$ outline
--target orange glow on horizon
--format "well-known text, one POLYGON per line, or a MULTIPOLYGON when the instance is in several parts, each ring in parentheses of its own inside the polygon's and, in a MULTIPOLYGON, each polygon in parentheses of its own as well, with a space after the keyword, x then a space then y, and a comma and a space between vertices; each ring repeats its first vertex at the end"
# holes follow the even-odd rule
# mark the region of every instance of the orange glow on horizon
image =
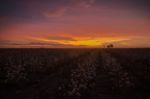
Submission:
POLYGON ((73 37, 74 41, 66 40, 54 40, 43 38, 32 38, 32 40, 43 42, 49 43, 53 42, 66 45, 70 45, 78 47, 80 46, 93 47, 99 47, 107 43, 120 42, 121 41, 130 40, 130 38, 124 37, 109 37, 97 38, 93 38, 93 39, 89 37, 85 38, 86 37, 81 38, 83 37, 74 37, 74 39, 73 37))

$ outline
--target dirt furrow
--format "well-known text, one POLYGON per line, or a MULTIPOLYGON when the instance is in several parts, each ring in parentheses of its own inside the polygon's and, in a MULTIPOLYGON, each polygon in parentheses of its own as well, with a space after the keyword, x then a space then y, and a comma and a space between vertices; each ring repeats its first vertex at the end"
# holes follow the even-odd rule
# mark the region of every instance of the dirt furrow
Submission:
POLYGON ((96 71, 97 63, 96 65, 97 57, 97 53, 90 52, 89 54, 84 57, 83 57, 78 60, 77 61, 76 68, 72 69, 70 75, 69 81, 67 85, 63 83, 61 84, 63 85, 59 86, 59 91, 62 92, 62 97, 69 98, 80 98, 88 95, 91 92, 89 92, 92 87, 94 87, 95 83, 94 81, 96 76, 96 71))
POLYGON ((111 81, 112 81, 113 85, 112 89, 120 89, 118 90, 122 89, 126 89, 130 88, 134 86, 134 81, 133 83, 132 78, 133 77, 129 76, 129 73, 123 69, 122 64, 119 63, 117 59, 112 56, 108 52, 104 52, 103 50, 102 55, 102 60, 103 68, 107 73, 110 77, 111 81))

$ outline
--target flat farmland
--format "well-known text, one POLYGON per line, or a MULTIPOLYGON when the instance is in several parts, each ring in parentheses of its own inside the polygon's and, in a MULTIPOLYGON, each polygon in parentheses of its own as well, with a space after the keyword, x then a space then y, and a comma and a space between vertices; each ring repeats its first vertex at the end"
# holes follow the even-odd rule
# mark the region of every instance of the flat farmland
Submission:
POLYGON ((44 49, 25 49, 0 49, 0 97, 4 97, 1 99, 150 99, 150 49, 105 49, 44 49))

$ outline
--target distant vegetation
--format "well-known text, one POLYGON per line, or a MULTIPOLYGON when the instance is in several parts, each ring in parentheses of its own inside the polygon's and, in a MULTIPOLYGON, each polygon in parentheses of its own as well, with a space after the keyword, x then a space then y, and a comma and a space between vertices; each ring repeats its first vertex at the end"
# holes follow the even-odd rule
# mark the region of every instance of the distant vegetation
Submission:
POLYGON ((109 44, 108 46, 107 44, 107 48, 113 48, 115 46, 113 44, 109 44))

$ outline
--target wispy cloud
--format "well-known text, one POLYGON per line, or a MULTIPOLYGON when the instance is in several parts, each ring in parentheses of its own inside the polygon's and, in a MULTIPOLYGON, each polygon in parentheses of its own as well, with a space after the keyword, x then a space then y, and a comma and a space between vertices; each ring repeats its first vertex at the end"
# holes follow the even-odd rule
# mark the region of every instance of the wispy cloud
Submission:
POLYGON ((65 13, 66 9, 67 10, 64 6, 64 8, 60 8, 52 9, 44 13, 46 17, 56 17, 63 16, 65 13))
POLYGON ((78 6, 87 7, 89 7, 93 5, 94 3, 95 5, 96 0, 72 0, 72 2, 78 6))
POLYGON ((77 40, 71 37, 58 36, 52 36, 47 39, 52 40, 62 40, 71 41, 75 41, 77 40))
POLYGON ((44 47, 49 48, 47 47, 58 48, 68 48, 66 47, 70 48, 81 47, 83 46, 75 46, 71 44, 65 44, 53 41, 46 42, 36 41, 32 42, 34 41, 30 42, 16 42, 18 41, 14 42, 16 41, 4 40, 0 40, 0 48, 4 48, 13 47, 13 48, 20 47, 24 48, 29 47, 44 47))
POLYGON ((45 16, 48 17, 59 17, 64 15, 66 11, 73 7, 75 8, 82 7, 89 7, 93 5, 93 3, 94 5, 96 0, 66 0, 66 2, 68 2, 66 6, 65 4, 63 5, 64 4, 60 5, 57 6, 56 4, 56 7, 52 8, 44 13, 45 16))

